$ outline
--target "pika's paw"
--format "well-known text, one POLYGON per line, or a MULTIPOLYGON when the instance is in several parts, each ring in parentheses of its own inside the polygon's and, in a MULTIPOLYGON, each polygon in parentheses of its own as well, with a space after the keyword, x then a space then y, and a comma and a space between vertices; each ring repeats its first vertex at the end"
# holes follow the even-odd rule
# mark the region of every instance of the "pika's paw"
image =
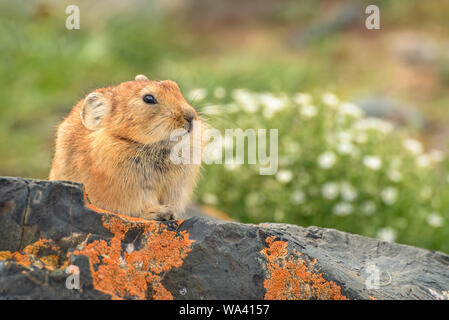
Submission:
POLYGON ((163 221, 174 220, 175 216, 172 209, 169 206, 165 205, 159 205, 147 209, 142 212, 141 217, 142 218, 150 220, 163 221))

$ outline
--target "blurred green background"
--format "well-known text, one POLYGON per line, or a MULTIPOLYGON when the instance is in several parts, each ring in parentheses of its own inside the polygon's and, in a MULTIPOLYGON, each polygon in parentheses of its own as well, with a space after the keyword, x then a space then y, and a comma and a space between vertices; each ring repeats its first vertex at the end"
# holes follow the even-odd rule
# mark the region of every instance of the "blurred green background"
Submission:
POLYGON ((274 221, 328 227, 379 238, 449 252, 449 200, 447 152, 449 100, 449 1, 330 1, 265 0, 249 1, 187 0, 165 1, 8 1, 0 2, 0 175, 47 179, 51 161, 56 127, 74 104, 91 90, 129 80, 142 73, 155 80, 171 79, 177 82, 186 95, 197 94, 194 104, 215 127, 222 128, 279 128, 280 173, 275 176, 259 176, 257 170, 247 165, 237 168, 215 165, 205 166, 195 197, 196 201, 214 206, 242 222, 274 221), (365 29, 365 7, 370 4, 379 5, 381 17, 381 30, 365 29), (67 31, 65 7, 77 4, 81 12, 81 29, 67 31), (270 101, 282 104, 282 108, 269 117, 264 113, 270 101), (362 121, 376 116, 388 122, 362 121), (344 101, 357 104, 361 109, 356 109, 344 101))

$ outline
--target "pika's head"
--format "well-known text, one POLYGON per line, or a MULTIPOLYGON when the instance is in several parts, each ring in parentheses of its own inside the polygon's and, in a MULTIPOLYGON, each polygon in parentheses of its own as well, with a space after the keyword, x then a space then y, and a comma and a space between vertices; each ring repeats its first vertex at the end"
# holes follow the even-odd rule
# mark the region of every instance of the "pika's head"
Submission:
POLYGON ((80 114, 83 125, 88 129, 93 131, 102 130, 119 138, 143 144, 148 144, 168 140, 174 131, 178 129, 184 129, 186 133, 191 131, 193 127, 193 121, 198 119, 198 115, 194 108, 186 102, 177 84, 171 80, 159 81, 153 81, 142 75, 137 75, 134 81, 124 82, 116 86, 96 90, 88 95, 83 101, 80 114))

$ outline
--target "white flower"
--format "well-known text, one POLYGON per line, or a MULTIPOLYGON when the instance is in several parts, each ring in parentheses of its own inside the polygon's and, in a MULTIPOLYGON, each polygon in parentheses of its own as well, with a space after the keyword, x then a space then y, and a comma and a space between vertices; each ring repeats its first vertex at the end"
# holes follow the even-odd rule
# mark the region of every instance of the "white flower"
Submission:
POLYGON ((291 200, 293 204, 301 204, 305 202, 306 196, 304 192, 305 191, 300 190, 296 190, 292 193, 291 198, 291 200))
POLYGON ((192 89, 188 94, 187 96, 190 101, 198 101, 202 100, 207 96, 207 92, 206 89, 202 88, 195 88, 197 89, 192 89))
POLYGON ((342 202, 337 204, 333 207, 333 214, 337 215, 338 216, 346 216, 352 213, 353 212, 353 208, 352 204, 346 202, 342 202))
POLYGON ((273 117, 274 113, 271 109, 267 109, 267 108, 263 110, 263 116, 268 119, 271 119, 273 117))
POLYGON ((338 152, 343 155, 354 154, 356 150, 353 144, 349 142, 341 142, 337 147, 338 152))
POLYGON ((259 106, 256 104, 242 104, 242 109, 246 112, 251 114, 255 113, 259 110, 259 106))
POLYGON ((352 138, 352 133, 347 131, 340 131, 337 133, 337 137, 340 142, 351 142, 352 138))
POLYGON ((376 204, 372 201, 366 201, 362 204, 361 209, 362 213, 366 215, 371 215, 375 213, 376 209, 376 204))
POLYGON ((231 160, 225 160, 225 169, 230 170, 228 171, 233 171, 240 167, 241 163, 233 159, 231 160))
POLYGON ((333 167, 336 161, 336 157, 334 153, 330 151, 329 151, 322 154, 318 157, 318 163, 321 168, 326 169, 333 167))
POLYGON ((343 182, 340 187, 340 189, 342 197, 344 200, 349 202, 354 200, 357 198, 358 194, 356 190, 351 184, 347 182, 343 182))
POLYGON ((310 104, 312 101, 312 97, 310 94, 304 93, 298 93, 293 96, 293 100, 296 104, 305 105, 310 104))
POLYGON ((383 202, 388 205, 391 205, 395 203, 398 197, 398 191, 396 188, 392 187, 387 187, 381 191, 381 197, 383 202))
POLYGON ((422 153, 423 151, 423 147, 421 143, 419 141, 412 139, 408 138, 410 139, 404 139, 402 143, 404 148, 408 151, 414 155, 418 155, 422 153))
POLYGON ((233 90, 231 95, 234 100, 238 103, 243 104, 250 104, 255 103, 255 99, 251 92, 246 89, 236 89, 234 90, 233 90))
POLYGON ((202 198, 203 202, 207 204, 214 205, 216 205, 218 202, 218 198, 215 194, 209 193, 205 193, 202 198))
POLYGON ((312 118, 317 115, 317 109, 315 106, 311 105, 306 105, 301 108, 301 115, 305 117, 306 118, 312 118))
POLYGON ((392 169, 387 172, 387 174, 388 178, 393 182, 397 182, 401 181, 403 176, 402 173, 395 169, 392 169))
POLYGON ((275 113, 281 110, 285 107, 285 99, 279 98, 270 93, 263 93, 259 95, 259 100, 263 107, 264 105, 264 109, 263 113, 266 118, 271 118, 274 114, 275 113))
POLYGON ((243 110, 249 113, 254 113, 258 111, 259 107, 258 102, 255 95, 253 94, 249 91, 245 89, 237 89, 233 90, 232 95, 233 99, 241 106, 243 110))
POLYGON ((387 227, 379 230, 377 234, 377 237, 381 240, 389 242, 394 242, 397 236, 396 232, 393 228, 387 227))
POLYGON ((324 93, 322 97, 322 100, 326 105, 331 106, 333 107, 338 105, 339 101, 339 99, 335 94, 328 92, 326 93, 324 93))
POLYGON ((444 222, 444 220, 442 216, 440 214, 436 213, 431 213, 427 218, 427 222, 430 226, 435 228, 443 226, 444 222))
POLYGON ((222 87, 217 87, 215 88, 213 93, 215 97, 219 99, 223 99, 226 95, 226 90, 222 87))
POLYGON ((378 170, 381 168, 382 164, 382 160, 377 156, 365 156, 363 159, 363 164, 367 167, 373 170, 378 170))
POLYGON ((276 178, 279 182, 283 183, 287 183, 291 181, 293 177, 293 175, 292 171, 288 170, 281 170, 276 174, 276 178))
POLYGON ((390 123, 386 121, 376 118, 370 117, 372 118, 367 118, 361 119, 357 121, 353 124, 353 128, 360 131, 374 130, 384 134, 388 134, 394 130, 394 126, 390 123))
POLYGON ((358 143, 362 144, 367 142, 368 141, 368 137, 366 133, 364 132, 358 132, 355 134, 355 138, 354 140, 358 143))
POLYGON ((350 116, 356 118, 360 118, 364 116, 364 112, 361 108, 354 104, 353 103, 345 102, 340 105, 340 111, 342 114, 350 116))
POLYGON ((425 154, 421 154, 423 155, 419 155, 416 159, 416 164, 420 167, 429 167, 431 163, 431 160, 429 156, 425 154))
POLYGON ((322 196, 326 199, 331 200, 337 198, 337 197, 339 193, 339 187, 338 183, 332 182, 328 182, 323 185, 321 190, 322 196))

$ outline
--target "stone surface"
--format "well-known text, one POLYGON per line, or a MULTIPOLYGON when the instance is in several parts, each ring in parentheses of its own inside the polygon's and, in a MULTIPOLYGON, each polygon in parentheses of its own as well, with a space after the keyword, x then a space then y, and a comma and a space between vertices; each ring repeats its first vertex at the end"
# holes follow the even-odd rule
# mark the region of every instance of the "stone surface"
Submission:
POLYGON ((91 210, 85 206, 82 185, 70 182, 54 182, 15 178, 0 178, 0 299, 172 299, 252 299, 275 298, 312 299, 318 298, 379 299, 447 299, 449 287, 449 255, 408 246, 390 243, 329 229, 268 223, 257 225, 221 221, 202 216, 184 220, 159 223, 91 210), (80 288, 67 289, 76 282, 68 270, 79 269, 80 288))

